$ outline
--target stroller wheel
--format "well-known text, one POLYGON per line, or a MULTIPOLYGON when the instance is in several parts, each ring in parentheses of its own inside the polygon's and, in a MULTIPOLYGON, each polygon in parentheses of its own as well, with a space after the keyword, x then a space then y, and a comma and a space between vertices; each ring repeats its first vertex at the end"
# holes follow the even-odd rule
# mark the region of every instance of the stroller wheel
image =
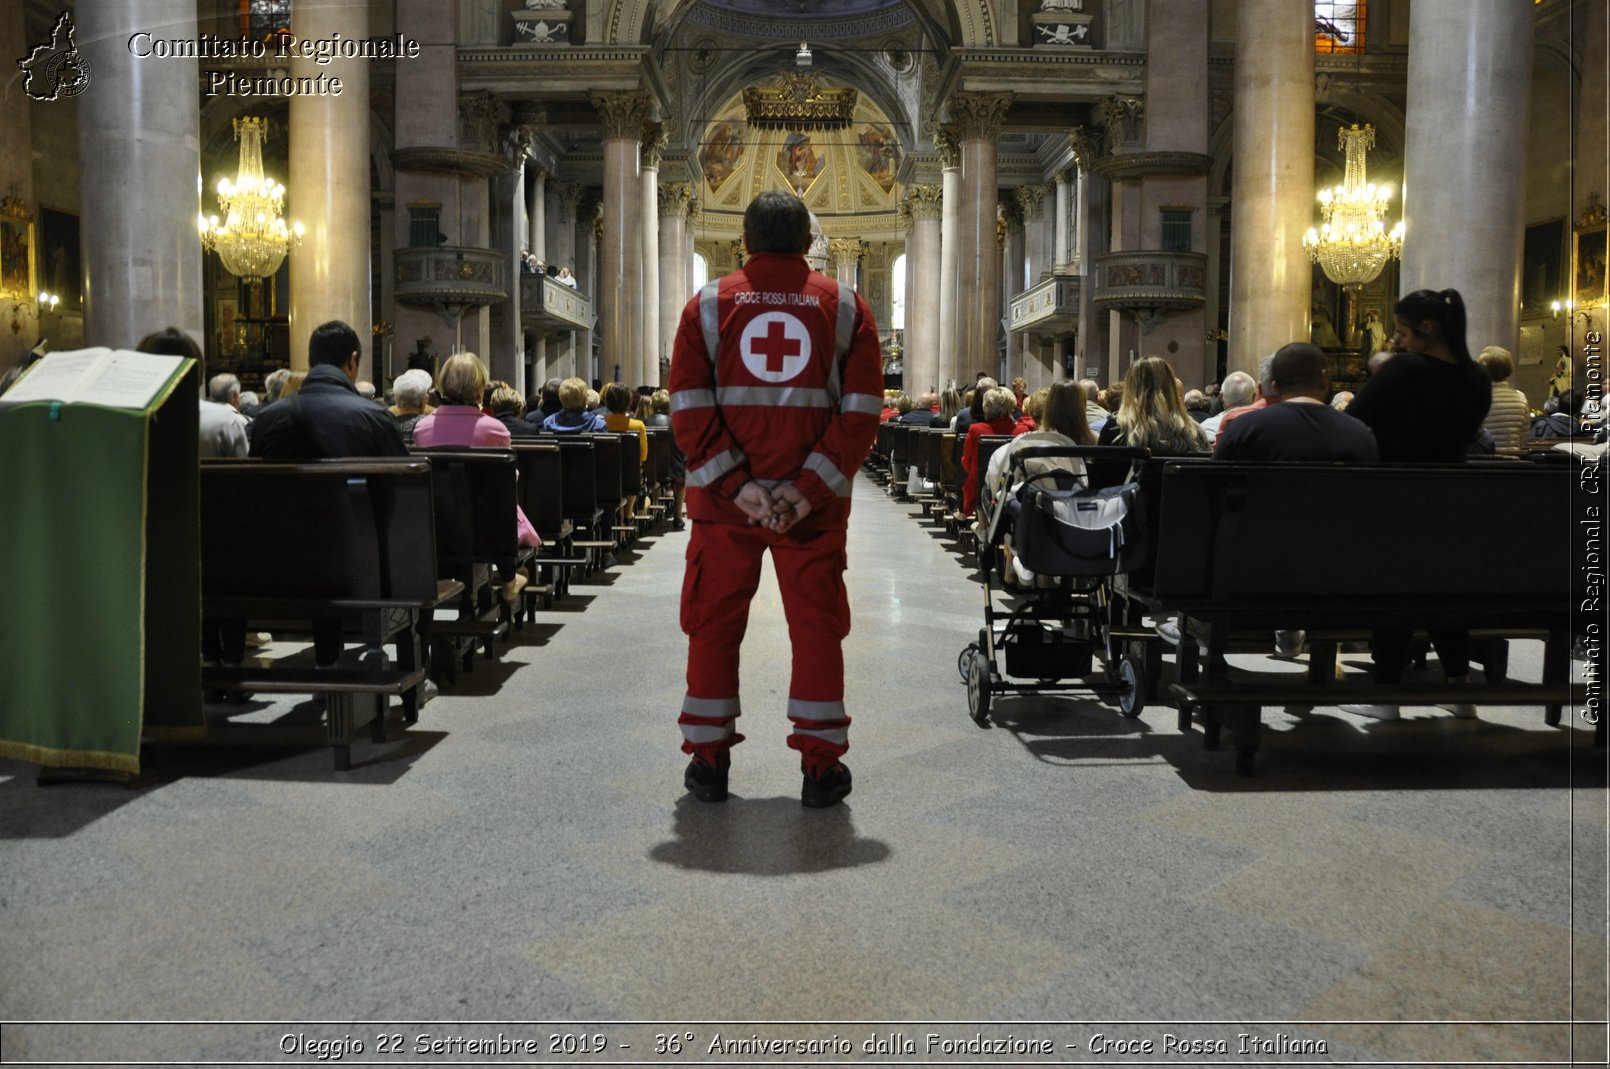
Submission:
POLYGON ((1131 654, 1125 656, 1118 665, 1117 680, 1119 687, 1119 709, 1123 716, 1130 718, 1137 717, 1144 710, 1146 692, 1145 687, 1146 675, 1142 658, 1131 654))
POLYGON ((969 661, 967 683, 970 715, 976 724, 983 729, 989 727, 990 683, 990 661, 981 651, 973 650, 969 661))

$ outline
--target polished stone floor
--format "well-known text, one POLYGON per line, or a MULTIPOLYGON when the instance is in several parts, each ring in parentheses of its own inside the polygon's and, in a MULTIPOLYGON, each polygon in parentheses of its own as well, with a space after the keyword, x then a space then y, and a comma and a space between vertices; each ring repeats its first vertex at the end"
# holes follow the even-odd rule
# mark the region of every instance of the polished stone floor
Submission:
MULTIPOLYGON (((149 787, 35 786, 35 767, 0 760, 0 1020, 373 1021, 1108 1022, 1103 1034, 1250 1030, 1326 1040, 1330 1059, 1532 1064, 1603 1055, 1606 996, 1606 759, 1583 727, 1546 728, 1539 709, 1486 709, 1472 722, 1423 708, 1384 724, 1321 708, 1300 717, 1270 710, 1256 778, 1235 777, 1229 749, 1211 754, 1160 705, 1131 721, 1092 696, 1002 699, 992 730, 971 723, 955 659, 982 623, 981 594, 951 544, 863 476, 856 483, 848 581, 855 622, 846 650, 855 793, 837 810, 804 811, 786 734, 787 632, 769 569, 756 600, 742 667, 745 712, 727 805, 700 805, 683 795, 676 725, 684 644, 676 620, 686 534, 664 534, 521 634, 498 664, 479 664, 383 746, 359 743, 351 773, 333 773, 312 706, 291 699, 216 710, 208 742, 155 750, 149 787)), ((11 1028, 5 1058, 62 1058, 105 1050, 106 1032, 11 1028)), ((236 1033, 200 1029, 148 1047, 164 1057, 270 1058, 236 1033)), ((1512 672, 1536 679, 1540 651, 1517 643, 1512 672)), ((1235 655, 1235 667, 1282 668, 1273 660, 1235 655)))

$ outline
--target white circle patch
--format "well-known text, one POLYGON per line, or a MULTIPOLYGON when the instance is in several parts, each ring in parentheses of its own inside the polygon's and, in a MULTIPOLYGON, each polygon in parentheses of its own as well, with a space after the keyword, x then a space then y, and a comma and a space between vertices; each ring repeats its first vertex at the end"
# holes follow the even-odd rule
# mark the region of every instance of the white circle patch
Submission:
POLYGON ((798 376, 809 362, 812 350, 810 333, 801 320, 791 314, 783 312, 766 312, 757 316, 746 325, 740 340, 740 352, 746 368, 759 379, 769 382, 785 382, 798 376))

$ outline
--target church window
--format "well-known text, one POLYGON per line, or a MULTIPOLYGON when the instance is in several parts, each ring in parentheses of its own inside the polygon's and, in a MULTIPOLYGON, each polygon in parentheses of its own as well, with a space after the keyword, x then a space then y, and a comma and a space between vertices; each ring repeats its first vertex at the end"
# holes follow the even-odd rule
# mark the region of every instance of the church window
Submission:
POLYGON ((1166 209, 1162 209, 1161 242, 1163 251, 1176 252, 1192 252, 1191 213, 1189 209, 1166 209))
POLYGON ((1321 54, 1355 54, 1364 52, 1366 24, 1366 0, 1315 0, 1315 50, 1321 54))
POLYGON ((905 323, 906 297, 906 281, 907 259, 906 255, 901 255, 894 262, 891 269, 891 305, 890 330, 903 330, 905 323))
POLYGON ((239 14, 242 34, 254 41, 261 41, 272 35, 289 29, 291 18, 291 0, 239 0, 239 14))

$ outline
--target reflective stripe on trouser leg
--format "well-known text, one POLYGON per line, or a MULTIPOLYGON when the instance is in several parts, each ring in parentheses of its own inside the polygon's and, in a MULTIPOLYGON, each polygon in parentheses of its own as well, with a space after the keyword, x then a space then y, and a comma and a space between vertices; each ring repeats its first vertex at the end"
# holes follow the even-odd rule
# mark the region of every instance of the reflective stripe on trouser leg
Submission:
POLYGON ((744 740, 744 736, 735 732, 733 723, 741 713, 739 698, 709 699, 689 695, 684 698, 678 722, 683 736, 682 752, 690 754, 729 748, 744 740))
POLYGON ((807 756, 836 759, 848 751, 847 729, 851 719, 845 713, 842 701, 820 702, 789 698, 788 715, 793 726, 788 745, 807 756))
POLYGON ((843 708, 843 640, 850 630, 849 607, 843 579, 845 564, 845 529, 839 528, 796 539, 785 537, 773 544, 773 558, 789 628, 792 650, 792 667, 788 713, 794 727, 788 745, 808 756, 835 759, 846 752, 848 719, 843 708))
POLYGON ((743 736, 733 733, 731 721, 739 715, 739 652, 746 628, 750 601, 758 584, 764 542, 748 534, 761 529, 711 522, 697 522, 692 525, 681 604, 681 627, 688 636, 687 695, 679 721, 684 736, 683 751, 693 753, 695 747, 727 748, 742 740, 743 736))

